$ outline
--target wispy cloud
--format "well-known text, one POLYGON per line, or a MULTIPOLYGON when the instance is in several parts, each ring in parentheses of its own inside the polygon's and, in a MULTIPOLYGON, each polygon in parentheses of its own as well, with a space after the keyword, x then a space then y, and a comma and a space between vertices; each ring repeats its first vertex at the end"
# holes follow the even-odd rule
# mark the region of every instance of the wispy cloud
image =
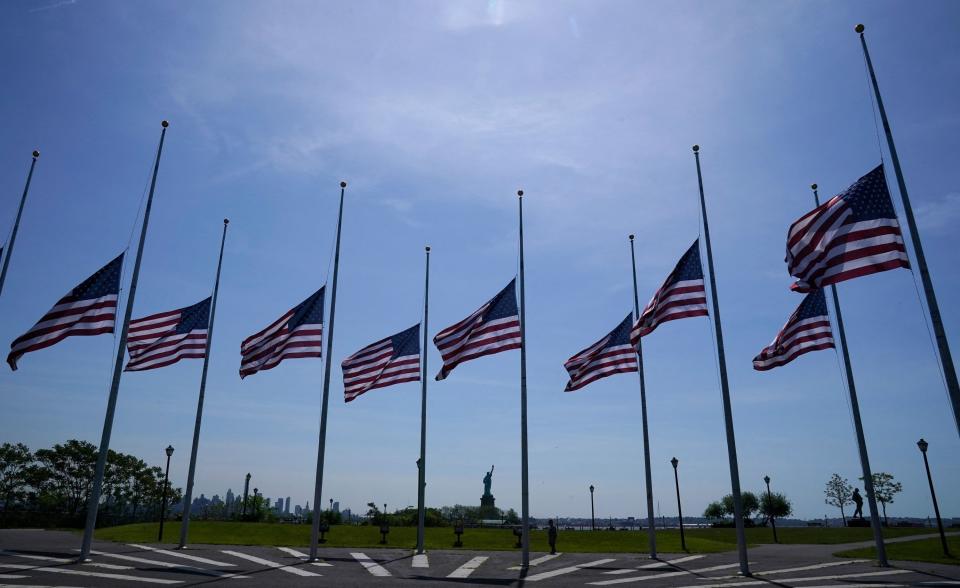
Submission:
POLYGON ((77 4, 78 0, 62 0, 48 5, 36 7, 28 11, 28 13, 33 13, 51 10, 66 6, 77 4))
POLYGON ((917 221, 921 228, 937 232, 953 231, 960 221, 960 193, 954 192, 947 194, 938 200, 926 203, 917 208, 917 221))

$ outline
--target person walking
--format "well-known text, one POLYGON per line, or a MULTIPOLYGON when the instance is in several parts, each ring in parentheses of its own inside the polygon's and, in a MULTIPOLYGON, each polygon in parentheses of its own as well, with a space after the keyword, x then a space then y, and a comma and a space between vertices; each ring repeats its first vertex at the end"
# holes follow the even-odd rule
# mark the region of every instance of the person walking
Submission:
POLYGON ((548 540, 550 547, 550 551, 551 555, 556 554, 556 550, 557 528, 554 523, 553 519, 548 520, 548 540))
POLYGON ((858 488, 855 488, 852 495, 852 499, 856 506, 853 518, 863 518, 862 508, 863 506, 863 499, 860 493, 858 488))

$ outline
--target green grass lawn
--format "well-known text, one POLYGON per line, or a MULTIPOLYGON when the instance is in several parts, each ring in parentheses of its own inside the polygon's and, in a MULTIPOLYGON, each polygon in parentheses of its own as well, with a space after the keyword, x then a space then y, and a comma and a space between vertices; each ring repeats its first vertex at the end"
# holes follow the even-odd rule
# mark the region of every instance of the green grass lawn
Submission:
MULTIPOLYGON (((899 543, 887 544, 886 548, 888 559, 895 560, 916 561, 956 565, 960 565, 960 536, 949 536, 947 540, 952 557, 944 556, 939 538, 928 539, 899 543)), ((874 547, 859 549, 840 552, 834 555, 842 557, 869 558, 876 558, 876 551, 874 547)))
MULTIPOLYGON (((309 545, 310 525, 193 521, 190 528, 190 542, 197 544, 301 546, 309 545)), ((647 551, 647 533, 634 531, 560 531, 558 538, 558 551, 596 553, 642 553, 647 551)), ((786 528, 777 530, 781 543, 836 544, 869 540, 872 536, 868 528, 786 528)), ((737 544, 734 529, 691 529, 685 531, 687 551, 691 553, 710 553, 734 550, 737 544)), ((333 526, 324 547, 378 547, 380 539, 378 528, 373 526, 333 526)), ((467 528, 463 536, 463 549, 478 550, 514 550, 515 539, 510 530, 491 528, 475 529, 467 528)), ((98 539, 130 543, 147 543, 157 541, 158 523, 144 523, 99 529, 95 535, 98 539)), ((426 528, 426 549, 454 549, 455 536, 451 527, 426 528)), ((413 527, 393 527, 387 538, 389 547, 414 548, 417 530, 413 527)), ((682 553, 679 530, 663 530, 657 532, 658 551, 669 553, 682 553)), ((748 544, 772 543, 772 531, 767 528, 747 529, 748 544)), ((530 548, 534 551, 548 551, 546 531, 532 531, 530 548)), ((163 542, 172 543, 179 539, 180 523, 170 522, 165 525, 163 542)), ((892 537, 921 533, 930 533, 930 529, 885 529, 885 536, 892 537)))

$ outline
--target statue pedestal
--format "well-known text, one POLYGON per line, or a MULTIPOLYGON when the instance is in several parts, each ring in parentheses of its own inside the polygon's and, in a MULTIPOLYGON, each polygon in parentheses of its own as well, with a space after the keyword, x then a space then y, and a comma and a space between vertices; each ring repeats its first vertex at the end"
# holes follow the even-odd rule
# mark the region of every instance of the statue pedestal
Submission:
POLYGON ((499 514, 495 504, 495 498, 491 495, 483 495, 481 498, 481 502, 479 512, 480 519, 492 519, 499 518, 499 514))

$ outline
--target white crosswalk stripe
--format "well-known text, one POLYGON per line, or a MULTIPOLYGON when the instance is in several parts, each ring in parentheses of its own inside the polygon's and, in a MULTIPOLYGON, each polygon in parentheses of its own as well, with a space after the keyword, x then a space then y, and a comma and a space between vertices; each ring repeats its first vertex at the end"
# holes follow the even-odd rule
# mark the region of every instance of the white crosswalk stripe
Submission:
POLYGON ((739 563, 734 563, 691 570, 688 570, 643 576, 615 579, 589 583, 592 585, 605 586, 653 580, 707 572, 738 567, 739 563))
POLYGON ((236 564, 226 562, 222 562, 177 551, 163 549, 137 544, 127 544, 130 546, 136 548, 155 552, 170 556, 194 561, 200 563, 221 567, 236 567, 236 564))
POLYGON ((0 574, 0 579, 8 580, 19 579, 24 579, 29 578, 29 576, 21 575, 14 575, 0 574))
POLYGON ((673 565, 703 558, 705 555, 694 555, 666 561, 660 561, 631 568, 620 569, 608 571, 603 573, 610 575, 620 575, 634 572, 637 570, 649 570, 670 569, 673 565))
POLYGON ((572 573, 587 568, 594 567, 616 561, 615 559, 601 559, 594 561, 576 565, 540 573, 526 577, 524 581, 534 582, 543 580, 561 575, 572 573))
POLYGON ((456 569, 447 576, 447 578, 467 578, 481 565, 488 559, 488 556, 478 556, 471 559, 456 569))
MULTIPOLYGON (((913 573, 912 570, 893 569, 873 572, 856 573, 835 575, 788 578, 775 580, 777 584, 800 583, 836 580, 840 580, 895 575, 907 573, 913 573)), ((771 581, 767 580, 748 580, 740 582, 704 583, 679 588, 721 588, 751 586, 757 586, 762 585, 769 586, 771 581)), ((844 586, 850 586, 853 584, 844 584, 844 586)))
POLYGON ((184 564, 167 562, 159 560, 95 550, 91 550, 91 553, 100 556, 150 565, 163 567, 176 570, 215 577, 237 579, 246 579, 250 576, 243 576, 236 573, 222 572, 215 570, 209 570, 195 566, 184 564))
POLYGON ((427 554, 415 554, 412 559, 412 568, 429 568, 429 563, 428 559, 427 554))
POLYGON ((316 573, 301 569, 297 567, 288 566, 269 560, 235 551, 227 550, 222 550, 222 553, 257 563, 270 568, 277 569, 300 576, 309 577, 320 577, 321 574, 316 573))
POLYGON ((121 580, 127 582, 137 582, 161 584, 178 584, 182 581, 157 578, 152 578, 127 575, 60 568, 38 567, 30 565, 2 563, 0 568, 12 569, 25 571, 55 573, 88 577, 95 577, 109 579, 121 580))
POLYGON ((390 572, 372 560, 370 557, 363 553, 351 553, 351 556, 374 576, 383 577, 391 576, 390 572))
MULTIPOLYGON (((534 567, 551 560, 561 556, 563 554, 559 552, 555 554, 548 554, 540 557, 530 561, 529 564, 530 567, 534 567)), ((518 565, 507 568, 509 570, 521 570, 523 567, 518 565)))
MULTIPOLYGON (((309 559, 308 555, 295 549, 283 546, 279 546, 277 549, 300 559, 305 562, 309 559)), ((332 567, 332 564, 322 561, 315 561, 313 562, 308 562, 312 565, 320 567, 332 567)))

